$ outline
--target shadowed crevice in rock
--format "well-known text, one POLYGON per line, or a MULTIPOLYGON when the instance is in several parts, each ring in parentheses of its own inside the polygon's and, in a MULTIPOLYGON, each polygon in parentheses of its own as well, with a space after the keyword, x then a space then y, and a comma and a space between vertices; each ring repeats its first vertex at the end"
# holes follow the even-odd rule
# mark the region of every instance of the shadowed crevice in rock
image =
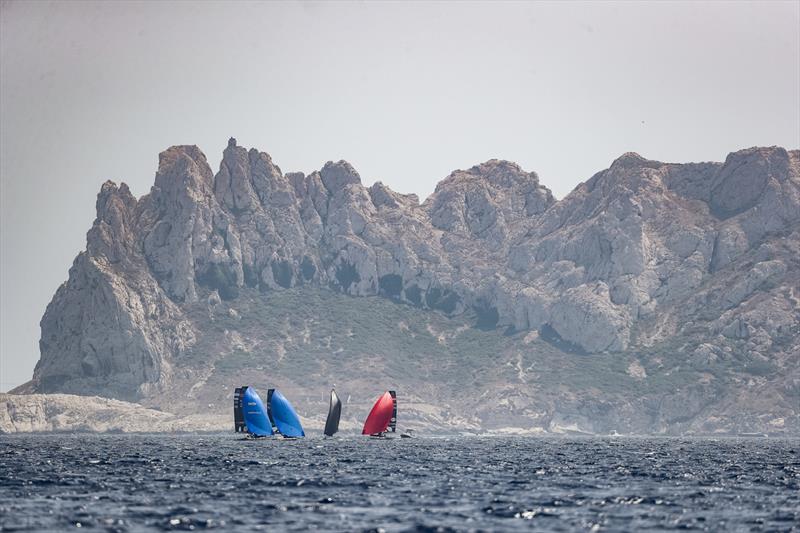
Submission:
POLYGON ((274 280, 280 286, 284 288, 290 288, 292 285, 293 274, 291 264, 287 261, 276 261, 278 262, 273 262, 271 266, 274 280))
POLYGON ((310 281, 313 279, 316 272, 316 267, 313 263, 308 257, 304 257, 300 265, 301 271, 303 277, 306 281, 310 281))
POLYGON ((539 329, 539 337, 546 342, 552 345, 561 351, 579 355, 589 355, 589 353, 580 347, 580 346, 565 340, 559 335, 557 331, 548 324, 543 324, 539 329))
POLYGON ((415 285, 411 285, 404 289, 404 293, 406 300, 416 307, 422 307, 423 303, 422 299, 423 297, 423 292, 419 287, 415 285))
POLYGON ((226 265, 212 264, 207 267, 203 273, 198 276, 197 280, 199 284, 212 290, 217 290, 220 296, 224 300, 233 300, 239 295, 239 288, 236 283, 236 277, 226 265))
POLYGON ((456 311, 457 307, 461 300, 461 298, 454 292, 447 289, 435 288, 429 289, 425 296, 425 302, 428 308, 444 312, 446 314, 451 314, 456 311))
POLYGON ((379 280, 380 294, 397 300, 400 296, 403 288, 402 279, 399 275, 393 274, 389 274, 382 276, 379 280))
POLYGON ((248 264, 244 264, 243 267, 244 282, 247 287, 258 287, 260 282, 260 273, 256 271, 252 265, 248 264))
POLYGON ((361 281, 361 278, 355 266, 352 264, 345 261, 340 263, 336 268, 336 278, 340 288, 347 293, 352 285, 361 281))
POLYGON ((497 308, 492 306, 486 302, 479 302, 479 304, 473 307, 475 313, 477 318, 476 323, 476 328, 484 330, 490 330, 498 326, 499 316, 497 308))

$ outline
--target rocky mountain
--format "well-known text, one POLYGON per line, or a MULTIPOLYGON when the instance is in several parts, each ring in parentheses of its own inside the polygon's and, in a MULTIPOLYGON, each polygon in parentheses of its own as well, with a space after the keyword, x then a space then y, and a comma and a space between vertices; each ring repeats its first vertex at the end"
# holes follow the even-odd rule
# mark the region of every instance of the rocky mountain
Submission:
POLYGON ((408 425, 471 429, 509 428, 634 433, 800 433, 800 152, 777 147, 748 149, 730 154, 724 163, 668 164, 627 153, 558 202, 535 174, 507 161, 493 160, 449 175, 424 202, 377 183, 367 188, 347 161, 331 162, 312 174, 283 173, 266 153, 241 147, 231 138, 215 175, 197 146, 174 146, 161 154, 152 191, 138 200, 124 184, 104 183, 97 198, 97 217, 87 236, 87 248, 77 258, 42 318, 41 357, 31 381, 16 392, 67 393, 115 397, 184 413, 227 413, 234 384, 283 387, 304 415, 313 418, 325 412, 325 390, 335 382, 354 421, 366 414, 371 400, 383 389, 397 387, 408 425))

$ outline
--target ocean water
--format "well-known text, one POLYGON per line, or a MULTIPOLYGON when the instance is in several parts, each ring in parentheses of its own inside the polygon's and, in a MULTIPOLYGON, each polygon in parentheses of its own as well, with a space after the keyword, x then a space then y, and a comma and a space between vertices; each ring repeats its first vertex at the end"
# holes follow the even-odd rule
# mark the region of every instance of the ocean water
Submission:
POLYGON ((382 530, 391 531, 506 530, 529 529, 558 531, 666 529, 800 531, 800 443, 796 440, 756 439, 510 438, 453 437, 382 440, 352 436, 330 439, 244 441, 232 434, 207 436, 123 435, 68 435, 0 436, 0 531, 86 529, 108 531, 191 530, 214 528, 225 530, 382 530))

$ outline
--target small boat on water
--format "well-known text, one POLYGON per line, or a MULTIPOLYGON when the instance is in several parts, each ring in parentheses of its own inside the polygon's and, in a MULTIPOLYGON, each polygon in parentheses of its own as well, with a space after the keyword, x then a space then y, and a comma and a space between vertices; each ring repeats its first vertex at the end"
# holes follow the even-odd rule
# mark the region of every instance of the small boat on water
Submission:
MULTIPOLYGON (((268 389, 266 405, 255 390, 249 386, 235 387, 234 396, 234 424, 236 433, 247 433, 247 438, 261 438, 280 434, 285 438, 300 438, 305 436, 299 417, 288 399, 278 389, 268 389)), ((362 434, 374 437, 387 437, 387 433, 396 433, 397 423, 397 399, 395 390, 388 390, 374 404, 364 424, 362 434)), ((341 415, 342 403, 335 390, 331 388, 329 408, 323 435, 330 437, 338 432, 341 415)), ((399 435, 402 438, 412 438, 411 429, 399 435)))
POLYGON ((234 415, 235 431, 245 433, 254 438, 265 437, 273 435, 272 424, 268 416, 267 410, 258 394, 252 387, 247 386, 243 386, 235 389, 234 394, 234 415))
POLYGON ((258 438, 279 434, 287 438, 297 438, 305 436, 299 417, 290 403, 277 389, 268 389, 266 408, 259 396, 253 388, 248 386, 243 386, 235 389, 234 394, 234 417, 235 431, 247 433, 249 437, 258 438))
POLYGON ((339 423, 341 415, 342 404, 334 389, 332 389, 330 393, 330 397, 329 410, 324 430, 324 435, 331 437, 338 431, 339 423))
POLYGON ((276 389, 269 389, 267 406, 269 417, 273 424, 273 429, 286 438, 299 438, 305 436, 299 417, 289 401, 276 389))
POLYGON ((365 422, 362 432, 363 435, 368 435, 376 437, 385 437, 388 429, 392 433, 396 432, 397 406, 396 392, 391 390, 384 393, 374 404, 365 422))

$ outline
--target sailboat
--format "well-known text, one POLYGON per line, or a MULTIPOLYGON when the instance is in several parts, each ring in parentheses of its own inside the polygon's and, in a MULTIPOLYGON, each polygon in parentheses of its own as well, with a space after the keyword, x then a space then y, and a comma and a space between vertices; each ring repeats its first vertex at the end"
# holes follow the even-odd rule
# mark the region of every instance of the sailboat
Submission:
POLYGON ((251 437, 265 437, 273 435, 272 424, 268 416, 267 410, 258 394, 252 387, 247 386, 243 386, 235 389, 234 396, 234 419, 236 432, 245 432, 251 437))
POLYGON ((385 436, 387 429, 392 432, 396 432, 397 403, 395 391, 389 390, 382 395, 374 404, 365 422, 362 432, 363 435, 368 435, 380 437, 385 436))
POLYGON ((338 430, 341 413, 342 404, 334 389, 332 389, 330 395, 329 410, 324 431, 324 435, 329 436, 333 436, 338 430))
POLYGON ((303 429, 298 416, 296 412, 288 400, 276 389, 268 389, 267 409, 268 415, 271 422, 273 431, 282 435, 287 438, 297 438, 305 436, 303 429))

